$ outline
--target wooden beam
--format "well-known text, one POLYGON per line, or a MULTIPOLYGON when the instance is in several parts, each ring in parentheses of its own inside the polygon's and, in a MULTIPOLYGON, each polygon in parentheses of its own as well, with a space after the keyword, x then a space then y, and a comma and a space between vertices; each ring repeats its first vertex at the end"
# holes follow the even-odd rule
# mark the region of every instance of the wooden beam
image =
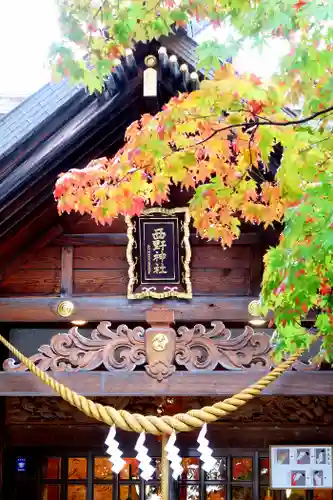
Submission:
MULTIPOLYGON (((271 425, 245 423, 241 420, 237 422, 236 411, 234 423, 224 421, 208 424, 208 437, 211 445, 219 456, 228 454, 227 448, 236 456, 244 456, 244 452, 252 452, 259 449, 266 450, 270 443, 285 445, 294 444, 305 445, 314 445, 330 443, 333 441, 333 427, 329 425, 321 425, 314 419, 312 425, 283 424, 279 422, 271 425)), ((83 442, 86 449, 92 449, 102 456, 105 451, 104 443, 108 430, 107 426, 91 419, 88 424, 80 424, 75 421, 61 422, 51 421, 41 424, 31 419, 26 424, 7 426, 8 445, 12 447, 36 449, 38 447, 51 449, 68 448, 69 442, 72 449, 81 449, 83 442)), ((197 441, 198 431, 177 433, 177 445, 180 449, 180 455, 185 457, 198 447, 197 441)), ((136 433, 129 433, 117 429, 117 439, 121 444, 121 449, 127 457, 132 455, 137 437, 136 433)), ((154 436, 148 434, 146 438, 150 456, 160 456, 160 444, 154 436)), ((28 497, 23 495, 22 498, 38 498, 36 497, 28 497)), ((12 498, 10 494, 6 498, 12 498)))
MULTIPOLYGON (((175 321, 190 322, 196 321, 207 322, 215 320, 245 322, 249 320, 248 306, 251 301, 258 298, 253 296, 235 297, 218 297, 195 297, 190 301, 171 300, 161 301, 161 305, 175 311, 175 321)), ((83 319, 87 321, 99 321, 104 320, 134 322, 145 322, 146 311, 151 309, 155 304, 154 300, 130 301, 122 296, 92 296, 88 297, 80 296, 73 296, 69 299, 74 303, 74 312, 70 319, 83 319)), ((40 322, 69 321, 69 318, 61 318, 57 313, 57 307, 63 299, 59 297, 42 297, 0 297, 0 322, 40 322)))
POLYGON ((62 296, 67 296, 72 295, 73 291, 73 246, 62 246, 61 261, 61 267, 60 286, 62 296))
MULTIPOLYGON (((143 372, 122 372, 118 371, 110 372, 97 372, 55 373, 49 373, 57 380, 77 392, 86 396, 188 396, 215 396, 228 397, 256 382, 265 373, 261 371, 253 371, 177 372, 160 382, 143 372)), ((331 395, 333 391, 333 380, 332 371, 288 371, 263 391, 263 395, 303 396, 308 395, 331 395)), ((54 396, 54 392, 34 375, 30 373, 16 373, 0 372, 0 396, 54 396)))
MULTIPOLYGON (((92 233, 90 234, 64 234, 55 239, 54 244, 60 246, 64 246, 68 245, 75 246, 126 246, 128 242, 126 233, 92 233)), ((250 245, 258 243, 259 234, 253 233, 243 233, 238 240, 235 240, 234 245, 250 245)), ((219 245, 219 243, 214 241, 207 241, 197 237, 195 233, 190 235, 190 241, 192 246, 203 245, 219 245)))

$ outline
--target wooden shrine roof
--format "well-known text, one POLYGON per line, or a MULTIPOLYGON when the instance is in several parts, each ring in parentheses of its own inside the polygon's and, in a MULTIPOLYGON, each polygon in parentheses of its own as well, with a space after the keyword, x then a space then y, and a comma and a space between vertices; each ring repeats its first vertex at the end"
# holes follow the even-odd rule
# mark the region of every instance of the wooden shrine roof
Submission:
MULTIPOLYGON (((139 44, 135 50, 136 73, 130 75, 126 70, 126 60, 122 61, 121 78, 110 77, 102 94, 89 95, 82 87, 71 87, 65 82, 47 85, 25 101, 0 121, 0 261, 8 264, 33 242, 42 237, 47 238, 47 232, 53 227, 51 237, 62 231, 53 198, 53 188, 58 175, 72 168, 82 168, 92 159, 106 155, 112 156, 121 146, 127 126, 145 112, 155 112, 182 88, 182 82, 174 79, 171 72, 167 78, 159 75, 158 88, 158 98, 153 102, 143 98, 142 83, 142 72, 144 68, 144 59, 149 54, 157 55, 159 47, 163 44, 167 49, 169 56, 173 54, 178 57, 179 64, 188 63, 190 71, 193 71, 195 42, 182 31, 177 34, 148 44, 139 44)), ((1 275, 5 269, 0 269, 1 275)))

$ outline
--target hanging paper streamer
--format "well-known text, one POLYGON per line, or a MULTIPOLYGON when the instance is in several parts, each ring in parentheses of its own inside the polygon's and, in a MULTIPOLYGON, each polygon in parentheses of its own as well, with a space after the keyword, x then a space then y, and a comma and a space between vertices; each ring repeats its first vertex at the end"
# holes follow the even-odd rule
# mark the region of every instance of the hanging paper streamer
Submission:
POLYGON ((153 475, 155 468, 151 464, 151 459, 148 455, 148 448, 144 446, 145 438, 145 434, 146 433, 142 432, 139 437, 135 446, 135 449, 138 453, 136 458, 139 462, 139 467, 141 471, 140 476, 145 480, 150 480, 153 475))
POLYGON ((197 441, 199 444, 198 452, 200 453, 200 459, 203 463, 202 467, 206 472, 210 472, 216 464, 216 459, 212 455, 213 451, 209 446, 209 440, 205 437, 207 432, 207 424, 204 424, 198 436, 197 441))
POLYGON ((111 427, 107 437, 105 441, 107 448, 106 452, 110 457, 109 459, 112 464, 112 471, 118 474, 122 470, 126 463, 121 457, 123 452, 119 450, 119 443, 115 440, 116 430, 115 426, 111 427))
POLYGON ((166 445, 165 449, 167 453, 167 458, 170 462, 170 467, 172 471, 172 477, 176 480, 182 474, 183 470, 183 468, 181 464, 182 460, 181 456, 179 454, 179 448, 175 446, 176 438, 176 434, 177 433, 173 432, 170 437, 166 445))

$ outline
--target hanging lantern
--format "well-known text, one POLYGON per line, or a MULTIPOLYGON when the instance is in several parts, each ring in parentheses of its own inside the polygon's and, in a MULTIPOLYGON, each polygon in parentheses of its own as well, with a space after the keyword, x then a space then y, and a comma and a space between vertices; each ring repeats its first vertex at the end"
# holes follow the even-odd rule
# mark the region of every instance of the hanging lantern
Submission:
POLYGON ((157 63, 156 57, 152 55, 148 55, 145 59, 145 63, 147 67, 143 74, 143 93, 144 97, 157 97, 157 71, 155 67, 157 63))

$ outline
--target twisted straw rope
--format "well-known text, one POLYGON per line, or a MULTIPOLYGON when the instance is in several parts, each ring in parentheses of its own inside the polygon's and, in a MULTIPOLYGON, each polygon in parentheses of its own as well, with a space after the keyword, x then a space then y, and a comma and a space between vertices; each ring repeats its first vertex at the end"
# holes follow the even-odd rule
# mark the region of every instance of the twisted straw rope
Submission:
POLYGON ((169 435, 174 431, 178 432, 191 431, 202 426, 206 423, 212 423, 235 411, 260 394, 267 386, 278 378, 291 367, 303 351, 291 356, 262 378, 256 383, 248 387, 230 398, 212 405, 171 416, 147 416, 122 410, 96 403, 73 391, 69 388, 58 382, 40 369, 2 336, 0 334, 0 341, 34 374, 44 383, 50 387, 67 402, 90 417, 103 422, 109 426, 115 426, 126 431, 143 432, 158 435, 169 435))

